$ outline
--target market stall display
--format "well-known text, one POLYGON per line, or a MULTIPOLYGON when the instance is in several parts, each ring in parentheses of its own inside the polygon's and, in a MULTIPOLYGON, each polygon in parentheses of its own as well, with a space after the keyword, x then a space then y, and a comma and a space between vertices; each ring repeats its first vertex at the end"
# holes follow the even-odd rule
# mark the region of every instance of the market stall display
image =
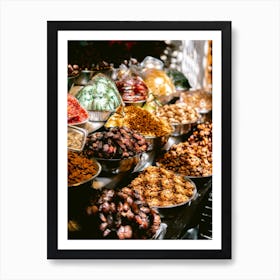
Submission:
POLYGON ((80 77, 76 84, 83 87, 74 95, 68 93, 68 173, 69 213, 68 230, 70 238, 143 239, 177 239, 183 237, 183 231, 197 223, 197 212, 200 207, 202 198, 211 187, 212 165, 212 122, 206 122, 200 115, 212 110, 212 94, 199 90, 191 90, 186 76, 177 69, 166 69, 162 61, 148 55, 140 64, 135 58, 114 68, 112 64, 106 63, 103 68, 98 64, 88 70, 79 70, 80 77), (195 180, 204 177, 203 183, 195 180), (77 195, 76 189, 83 190, 77 195), (112 73, 116 74, 113 80, 112 73), (175 101, 171 102, 175 96, 175 101))

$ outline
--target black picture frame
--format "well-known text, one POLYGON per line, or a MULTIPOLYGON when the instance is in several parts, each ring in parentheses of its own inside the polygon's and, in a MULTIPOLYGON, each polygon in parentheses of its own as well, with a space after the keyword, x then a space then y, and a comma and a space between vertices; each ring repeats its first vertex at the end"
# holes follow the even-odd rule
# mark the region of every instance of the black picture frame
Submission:
POLYGON ((47 257, 49 259, 231 259, 231 145, 231 21, 47 21, 47 95, 47 148, 48 152, 47 173, 47 257), (195 31, 204 30, 220 30, 222 35, 221 67, 222 71, 222 100, 221 117, 222 123, 221 142, 222 148, 221 167, 222 181, 221 204, 221 219, 222 223, 221 232, 221 250, 177 250, 173 249, 151 250, 61 250, 58 249, 58 177, 58 46, 58 32, 69 30, 138 30, 191 30, 195 31))

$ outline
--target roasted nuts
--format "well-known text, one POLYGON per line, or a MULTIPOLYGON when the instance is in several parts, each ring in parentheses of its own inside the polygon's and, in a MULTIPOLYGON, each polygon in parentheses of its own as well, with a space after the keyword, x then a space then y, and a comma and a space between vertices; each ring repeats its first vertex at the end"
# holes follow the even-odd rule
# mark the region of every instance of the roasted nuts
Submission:
POLYGON ((188 141, 171 146, 170 150, 166 153, 165 153, 163 157, 158 160, 157 165, 173 171, 179 173, 189 176, 199 177, 212 175, 212 123, 206 123, 204 124, 199 124, 196 129, 193 133, 188 139, 188 141))
POLYGON ((168 123, 173 124, 190 124, 194 123, 198 121, 200 117, 196 110, 186 104, 182 103, 177 103, 175 104, 168 104, 161 107, 157 107, 156 111, 156 115, 160 118, 166 120, 168 123))
POLYGON ((146 151, 148 148, 148 144, 143 136, 128 128, 124 127, 114 127, 102 132, 97 132, 89 136, 86 143, 84 150, 85 155, 89 157, 93 157, 105 159, 120 159, 132 157, 136 155, 146 151))
POLYGON ((150 208, 148 204, 144 201, 142 197, 130 188, 125 187, 118 191, 110 189, 104 189, 95 200, 91 201, 91 205, 88 206, 85 211, 88 217, 92 218, 92 225, 95 225, 95 233, 97 237, 113 239, 148 239, 153 237, 159 228, 161 221, 160 217, 156 210, 150 208))
POLYGON ((141 195, 146 200, 150 207, 157 207, 172 206, 180 204, 189 201, 194 194, 194 185, 189 181, 184 178, 184 177, 166 169, 154 166, 150 166, 143 171, 138 177, 133 180, 129 186, 130 187, 141 195))

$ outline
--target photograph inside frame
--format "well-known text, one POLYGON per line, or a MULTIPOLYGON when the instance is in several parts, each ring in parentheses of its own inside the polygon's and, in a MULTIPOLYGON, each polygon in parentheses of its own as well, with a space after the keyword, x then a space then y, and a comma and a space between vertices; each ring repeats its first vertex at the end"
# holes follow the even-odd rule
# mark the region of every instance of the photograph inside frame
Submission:
POLYGON ((68 82, 67 109, 68 125, 67 129, 68 167, 68 239, 152 239, 156 240, 171 239, 212 240, 212 40, 115 41, 69 41, 68 43, 68 82))

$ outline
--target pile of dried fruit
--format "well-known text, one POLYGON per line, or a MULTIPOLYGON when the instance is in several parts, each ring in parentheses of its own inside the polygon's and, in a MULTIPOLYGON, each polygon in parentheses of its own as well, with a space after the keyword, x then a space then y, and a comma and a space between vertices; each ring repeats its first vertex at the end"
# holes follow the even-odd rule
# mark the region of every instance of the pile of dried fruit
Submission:
POLYGON ((160 167, 150 166, 143 171, 138 177, 133 180, 129 186, 143 196, 149 205, 149 206, 154 207, 171 206, 176 205, 187 202, 194 195, 194 191, 195 187, 192 183, 184 178, 184 176, 178 175, 173 172, 160 167))
POLYGON ((189 138, 188 141, 172 146, 168 152, 158 161, 157 165, 167 169, 183 174, 187 176, 192 176, 196 177, 212 175, 212 123, 207 123, 203 124, 199 124, 197 128, 189 138))
POLYGON ((169 134, 173 131, 172 127, 165 121, 160 119, 160 118, 149 112, 144 109, 138 107, 132 106, 124 107, 123 112, 119 112, 115 113, 112 117, 110 117, 105 126, 108 127, 120 126, 124 126, 137 131, 143 135, 153 137, 158 137, 165 136, 169 134))
POLYGON ((124 102, 133 102, 144 101, 147 99, 148 89, 141 77, 137 76, 127 76, 120 80, 116 81, 116 84, 124 102))
POLYGON ((72 186, 81 182, 83 182, 89 179, 95 175, 98 171, 98 166, 93 161, 82 156, 75 152, 69 151, 68 152, 68 186, 72 186))
POLYGON ((102 132, 97 132, 89 136, 85 145, 84 152, 88 157, 92 157, 108 159, 120 159, 132 157, 148 150, 148 144, 143 136, 128 128, 124 127, 114 127, 102 132))
POLYGON ((117 192, 113 190, 104 189, 99 197, 96 201, 92 201, 91 205, 87 207, 86 211, 88 216, 92 219, 92 226, 96 228, 97 237, 105 237, 111 239, 149 239, 154 236, 159 228, 161 221, 160 217, 156 211, 150 208, 146 202, 139 195, 129 188, 126 187, 117 192))

